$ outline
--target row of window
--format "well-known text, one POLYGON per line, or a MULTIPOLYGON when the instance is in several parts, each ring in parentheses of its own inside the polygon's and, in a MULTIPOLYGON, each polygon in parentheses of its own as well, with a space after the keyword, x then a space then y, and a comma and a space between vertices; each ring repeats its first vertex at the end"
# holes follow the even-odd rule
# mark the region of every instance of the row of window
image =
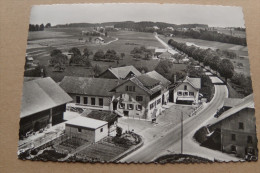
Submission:
POLYGON ((154 106, 155 108, 157 104, 158 106, 161 102, 161 98, 157 99, 159 100, 153 102, 153 103, 150 104, 150 110, 154 108, 154 106))
POLYGON ((135 92, 135 86, 126 86, 125 89, 127 91, 135 92))
MULTIPOLYGON (((82 129, 80 128, 78 128, 78 133, 81 133, 82 131, 82 129)), ((103 132, 103 128, 102 129, 101 127, 100 132, 103 132)))
POLYGON ((177 94, 179 96, 194 96, 194 92, 182 91, 178 91, 177 94))
MULTIPOLYGON (((95 105, 103 106, 103 98, 98 98, 98 104, 96 104, 96 98, 92 97, 91 98, 91 103, 90 104, 94 106, 95 105)), ((88 101, 88 97, 83 97, 83 104, 88 105, 89 104, 88 101)), ((80 104, 81 103, 80 96, 76 96, 76 103, 80 104)))
MULTIPOLYGON (((120 103, 119 106, 120 109, 125 109, 125 105, 127 105, 127 109, 129 110, 133 110, 134 109, 134 105, 132 104, 130 104, 120 103)), ((142 106, 140 105, 136 105, 136 108, 135 109, 139 111, 143 110, 142 109, 142 106)))
MULTIPOLYGON (((247 142, 248 144, 252 144, 253 143, 253 139, 252 136, 247 136, 247 142)), ((231 139, 232 141, 236 141, 236 134, 231 134, 231 139)))

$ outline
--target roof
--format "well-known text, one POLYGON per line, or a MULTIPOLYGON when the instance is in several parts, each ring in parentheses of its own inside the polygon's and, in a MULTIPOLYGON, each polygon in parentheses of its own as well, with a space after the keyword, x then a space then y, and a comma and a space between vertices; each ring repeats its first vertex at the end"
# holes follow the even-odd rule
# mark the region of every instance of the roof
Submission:
POLYGON ((149 89, 150 88, 152 88, 156 85, 160 84, 160 81, 154 78, 150 77, 151 76, 147 74, 143 74, 141 75, 136 77, 143 85, 144 86, 149 89))
POLYGON ((159 49, 155 49, 155 53, 160 53, 167 52, 167 49, 163 49, 157 48, 159 49))
POLYGON ((121 80, 115 79, 94 78, 80 77, 68 76, 67 77, 66 75, 60 83, 60 87, 64 89, 67 93, 72 94, 81 94, 95 96, 100 96, 109 97, 113 96, 113 93, 109 92, 111 90, 122 82, 121 80))
POLYGON ((134 73, 135 77, 136 76, 142 75, 141 74, 135 67, 131 65, 132 66, 128 66, 113 68, 109 68, 104 72, 100 75, 100 76, 104 73, 108 71, 109 71, 115 75, 118 79, 125 79, 130 72, 134 73))
POLYGON ((88 128, 93 129, 98 129, 98 128, 103 126, 109 123, 106 123, 108 122, 103 121, 90 118, 80 116, 80 117, 75 118, 70 120, 65 123, 67 125, 71 125, 75 126, 88 128))
POLYGON ((58 106, 65 104, 73 100, 72 99, 57 83, 56 83, 49 77, 45 78, 41 78, 33 80, 25 81, 24 80, 23 88, 23 92, 21 110, 20 118, 23 118, 30 115, 58 106))
POLYGON ((146 73, 148 76, 161 82, 161 84, 165 87, 167 87, 172 83, 160 74, 157 72, 153 70, 153 71, 146 73))
POLYGON ((92 111, 85 111, 80 115, 82 116, 94 119, 105 121, 109 123, 111 123, 115 121, 117 119, 118 115, 111 111, 104 111, 94 110, 92 111))
POLYGON ((216 118, 209 122, 211 124, 215 124, 229 117, 242 110, 246 108, 250 108, 254 109, 254 105, 253 94, 252 94, 248 96, 243 99, 244 100, 230 109, 226 111, 217 118, 216 118))
POLYGON ((243 102, 244 99, 238 98, 226 98, 224 101, 224 105, 222 106, 227 107, 232 107, 242 102, 243 102))
POLYGON ((95 40, 98 39, 102 41, 103 41, 105 40, 101 37, 97 37, 96 39, 95 37, 95 40))
POLYGON ((185 80, 182 82, 186 82, 191 84, 194 88, 199 89, 201 88, 201 78, 191 78, 187 76, 186 76, 185 80))

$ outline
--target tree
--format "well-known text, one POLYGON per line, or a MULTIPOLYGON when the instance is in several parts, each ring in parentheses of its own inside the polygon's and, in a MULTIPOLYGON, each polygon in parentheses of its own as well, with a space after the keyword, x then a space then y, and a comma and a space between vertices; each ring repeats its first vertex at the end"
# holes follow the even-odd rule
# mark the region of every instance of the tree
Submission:
POLYGON ((51 51, 50 56, 53 57, 59 54, 62 54, 62 51, 58 49, 55 49, 51 51))
POLYGON ((115 50, 111 50, 109 48, 104 56, 105 59, 112 60, 119 60, 119 58, 115 50))
POLYGON ((120 54, 122 59, 125 57, 125 53, 122 53, 120 54))
POLYGON ((219 56, 215 56, 214 55, 213 60, 211 64, 212 71, 213 70, 217 71, 216 72, 216 75, 217 73, 219 70, 219 69, 221 61, 220 57, 219 56))
POLYGON ((50 28, 51 27, 51 23, 47 23, 45 26, 45 28, 50 28))
POLYGON ((39 27, 39 31, 43 31, 44 29, 44 25, 42 23, 39 27))
POLYGON ((93 52, 87 48, 86 47, 83 51, 84 56, 88 57, 87 58, 91 55, 93 55, 93 52))
POLYGON ((179 62, 182 58, 183 57, 179 54, 177 53, 173 55, 173 57, 177 62, 179 65, 179 62))
POLYGON ((92 58, 96 61, 101 60, 99 59, 103 59, 105 54, 104 54, 103 50, 99 50, 94 54, 94 58, 92 58))
POLYGON ((75 47, 72 48, 67 52, 72 53, 73 53, 73 56, 79 56, 77 55, 81 56, 81 53, 79 49, 75 47))
POLYGON ((84 65, 89 68, 89 67, 93 67, 92 66, 91 62, 88 57, 86 58, 84 58, 84 65))
POLYGON ((99 76, 100 73, 101 75, 102 70, 100 66, 96 65, 95 65, 92 70, 93 70, 94 74, 95 77, 99 76))
POLYGON ((228 78, 232 78, 232 77, 234 73, 234 67, 232 63, 229 59, 222 59, 220 63, 220 65, 219 72, 221 76, 225 78, 225 81, 226 83, 228 78))
POLYGON ((117 125, 116 131, 116 135, 117 137, 121 137, 122 133, 122 128, 118 126, 117 125))

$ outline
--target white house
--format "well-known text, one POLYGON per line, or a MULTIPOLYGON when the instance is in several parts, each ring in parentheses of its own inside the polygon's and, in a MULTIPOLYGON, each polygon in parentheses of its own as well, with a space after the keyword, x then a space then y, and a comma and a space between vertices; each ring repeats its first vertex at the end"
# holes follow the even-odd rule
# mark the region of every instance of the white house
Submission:
POLYGON ((94 40, 96 44, 100 44, 104 43, 104 39, 102 37, 98 37, 94 39, 94 40))
POLYGON ((65 125, 65 134, 69 136, 69 137, 73 137, 83 139, 92 142, 97 142, 107 136, 108 136, 108 123, 105 121, 98 120, 90 118, 80 116, 80 117, 75 118, 66 122, 65 125))
POLYGON ((199 101, 199 91, 201 88, 201 78, 191 78, 187 76, 185 80, 181 82, 178 83, 174 89, 173 96, 173 102, 179 104, 197 104, 199 101))

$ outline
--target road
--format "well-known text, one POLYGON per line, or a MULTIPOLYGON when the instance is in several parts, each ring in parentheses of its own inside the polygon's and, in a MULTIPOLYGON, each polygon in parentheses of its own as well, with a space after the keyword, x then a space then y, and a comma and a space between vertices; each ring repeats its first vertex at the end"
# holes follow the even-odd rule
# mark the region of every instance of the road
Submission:
POLYGON ((168 51, 170 53, 173 55, 177 53, 178 53, 178 52, 172 49, 173 48, 169 46, 169 45, 159 38, 157 34, 156 33, 155 37, 168 51))
MULTIPOLYGON (((142 163, 148 163, 150 162, 164 152, 169 148, 180 141, 181 139, 181 135, 180 137, 181 131, 180 124, 179 124, 173 128, 166 133, 165 135, 160 138, 153 141, 148 144, 144 144, 144 146, 121 160, 120 161, 120 162, 124 162, 131 163, 129 162, 142 163)), ((196 130, 206 123, 209 119, 211 119, 214 114, 217 110, 218 109, 223 106, 224 102, 224 99, 228 97, 228 91, 226 85, 214 85, 215 87, 215 93, 213 99, 208 103, 205 106, 198 114, 193 116, 193 117, 186 119, 183 123, 183 127, 184 131, 183 133, 184 139, 188 135, 196 130)), ((217 82, 215 83, 220 83, 222 82, 219 78, 215 77, 210 77, 212 81, 217 82)))

